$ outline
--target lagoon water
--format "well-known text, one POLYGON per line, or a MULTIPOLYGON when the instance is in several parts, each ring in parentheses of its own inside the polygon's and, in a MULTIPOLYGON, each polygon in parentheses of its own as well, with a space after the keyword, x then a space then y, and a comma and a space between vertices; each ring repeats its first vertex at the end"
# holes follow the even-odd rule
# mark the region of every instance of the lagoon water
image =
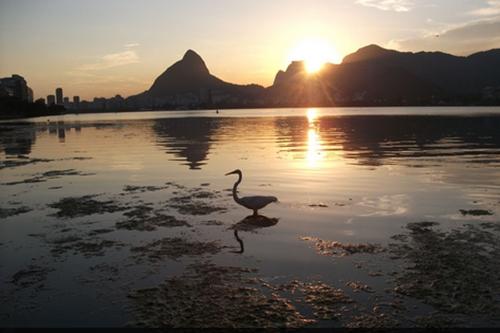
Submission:
MULTIPOLYGON (((256 268, 256 278, 272 285, 292 281, 321 281, 344 291, 358 306, 356 312, 373 315, 375 306, 398 299, 406 304, 405 311, 388 314, 405 326, 414 326, 418 317, 427 317, 436 312, 449 314, 445 305, 414 293, 393 294, 395 272, 412 264, 387 253, 344 253, 333 255, 313 242, 316 238, 347 244, 375 244, 385 248, 413 222, 432 221, 442 233, 453 232, 468 224, 489 226, 488 233, 497 239, 500 210, 500 108, 312 108, 247 110, 156 112, 69 115, 0 122, 0 298, 0 326, 123 326, 135 321, 138 310, 131 293, 142 288, 154 288, 167 279, 182 275, 190 264, 203 262, 218 265, 256 268), (253 194, 276 195, 280 200, 261 211, 272 223, 237 229, 251 212, 233 202, 230 190, 237 177, 223 175, 235 169, 244 171, 239 195, 253 194), (134 209, 150 214, 169 215, 186 224, 154 224, 142 229, 136 225, 144 216, 126 215, 134 209), (64 198, 80 198, 94 194, 89 211, 66 215, 59 204, 64 198), (155 241, 174 238, 187 242, 165 255, 145 251, 146 246, 155 241), (216 244, 214 251, 192 251, 202 244, 216 244), (353 281, 368 285, 365 291, 350 287, 353 281)), ((484 326, 499 323, 498 319, 479 312, 452 314, 456 325, 484 326)), ((315 319, 318 326, 344 326, 348 321, 315 319)), ((314 318, 312 309, 291 302, 306 318, 314 318)), ((488 297, 500 305, 498 290, 488 297)))

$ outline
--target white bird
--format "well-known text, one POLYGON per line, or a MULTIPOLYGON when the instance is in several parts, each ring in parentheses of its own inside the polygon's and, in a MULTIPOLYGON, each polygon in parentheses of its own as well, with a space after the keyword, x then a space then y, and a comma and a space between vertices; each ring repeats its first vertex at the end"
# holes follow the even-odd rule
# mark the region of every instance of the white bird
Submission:
POLYGON ((236 174, 238 175, 238 179, 235 183, 232 190, 233 198, 236 203, 249 209, 253 211, 253 216, 258 216, 258 210, 263 208, 269 204, 273 202, 277 202, 279 200, 274 196, 250 196, 239 198, 237 194, 237 186, 241 183, 242 179, 242 171, 238 169, 233 171, 226 174, 226 175, 236 174))

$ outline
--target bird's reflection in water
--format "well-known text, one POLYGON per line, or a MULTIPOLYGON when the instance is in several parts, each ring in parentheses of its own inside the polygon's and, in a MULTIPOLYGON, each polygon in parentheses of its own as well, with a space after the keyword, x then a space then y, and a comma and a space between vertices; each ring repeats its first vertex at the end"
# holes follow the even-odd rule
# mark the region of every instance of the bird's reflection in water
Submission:
POLYGON ((241 231, 254 232, 258 229, 264 228, 271 227, 277 224, 279 220, 278 218, 271 218, 261 215, 251 215, 246 217, 234 225, 229 229, 233 229, 235 238, 240 246, 240 250, 231 252, 236 253, 240 253, 240 254, 244 252, 244 245, 243 241, 239 236, 238 232, 241 231))
POLYGON ((244 245, 243 240, 239 237, 237 229, 234 229, 234 233, 235 239, 236 239, 240 246, 240 250, 236 251, 230 251, 234 253, 238 253, 240 254, 244 252, 244 245))

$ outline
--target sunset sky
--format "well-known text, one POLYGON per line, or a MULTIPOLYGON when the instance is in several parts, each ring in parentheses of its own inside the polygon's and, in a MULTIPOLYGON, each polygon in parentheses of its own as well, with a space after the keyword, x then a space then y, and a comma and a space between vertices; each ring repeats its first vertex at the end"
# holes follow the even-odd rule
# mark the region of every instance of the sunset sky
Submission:
POLYGON ((376 43, 384 47, 407 51, 443 51, 458 55, 467 55, 477 51, 500 47, 500 0, 301 0, 245 1, 223 0, 185 0, 181 1, 155 0, 0 0, 0 78, 16 73, 24 76, 35 93, 35 97, 44 97, 60 85, 67 96, 79 95, 85 99, 101 96, 109 97, 120 93, 124 97, 147 90, 155 78, 183 55, 187 49, 193 49, 203 57, 212 74, 232 83, 256 83, 266 86, 271 84, 277 71, 283 69, 311 43, 323 43, 327 61, 337 62, 344 56, 368 44, 376 43))

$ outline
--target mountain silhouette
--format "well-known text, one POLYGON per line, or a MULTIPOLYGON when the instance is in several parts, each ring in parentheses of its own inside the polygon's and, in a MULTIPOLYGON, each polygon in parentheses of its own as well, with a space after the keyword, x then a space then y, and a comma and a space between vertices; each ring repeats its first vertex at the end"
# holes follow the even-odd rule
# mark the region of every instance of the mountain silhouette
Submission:
POLYGON ((148 95, 152 97, 160 97, 167 96, 170 94, 174 94, 190 92, 197 89, 211 89, 222 88, 226 83, 216 77, 211 75, 203 59, 195 52, 189 49, 185 54, 182 59, 170 67, 156 79, 151 87, 148 91, 148 95))
POLYGON ((150 89, 141 94, 129 97, 128 101, 135 101, 144 106, 166 106, 170 105, 177 106, 203 105, 207 106, 214 105, 230 105, 235 99, 240 103, 255 101, 259 95, 263 93, 264 88, 255 84, 247 85, 240 85, 228 83, 211 74, 202 58, 194 50, 188 50, 184 55, 182 59, 171 66, 156 79, 150 89))
POLYGON ((333 102, 330 97, 332 93, 332 88, 328 83, 321 75, 310 75, 307 71, 303 61, 294 61, 287 67, 286 71, 279 71, 276 76, 273 85, 266 90, 266 95, 265 100, 273 106, 285 106, 292 105, 297 106, 320 105, 331 105, 333 102))
POLYGON ((392 68, 409 73, 418 78, 440 88, 443 92, 458 94, 469 94, 480 93, 483 88, 490 86, 500 86, 500 49, 476 53, 466 57, 455 56, 440 52, 400 52, 392 50, 387 50, 375 45, 371 45, 360 49, 354 53, 345 57, 342 64, 362 65, 369 67, 377 67, 392 68))
POLYGON ((366 61, 371 61, 377 59, 386 57, 398 54, 399 52, 397 51, 385 49, 375 44, 371 44, 360 49, 354 53, 348 55, 343 59, 342 64, 345 64, 366 61))
POLYGON ((272 104, 286 106, 289 102, 293 105, 321 106, 344 105, 430 105, 442 103, 461 104, 481 100, 488 90, 496 91, 497 102, 500 102, 500 48, 478 53, 465 57, 455 56, 439 52, 402 52, 385 49, 376 45, 368 45, 345 57, 340 65, 328 64, 316 75, 298 74, 297 65, 289 67, 285 72, 278 72, 269 96, 272 104), (311 90, 311 85, 315 94, 303 93, 311 90))
POLYGON ((500 49, 479 52, 466 57, 452 55, 440 52, 402 52, 391 50, 373 44, 364 47, 345 57, 341 64, 325 64, 319 72, 311 74, 307 72, 303 61, 293 61, 285 71, 281 70, 276 74, 273 84, 266 88, 255 84, 239 85, 226 82, 211 74, 203 59, 194 50, 188 50, 180 60, 168 68, 158 77, 146 92, 127 98, 127 104, 132 108, 159 108, 241 107, 346 106, 431 105, 500 104, 500 49))

